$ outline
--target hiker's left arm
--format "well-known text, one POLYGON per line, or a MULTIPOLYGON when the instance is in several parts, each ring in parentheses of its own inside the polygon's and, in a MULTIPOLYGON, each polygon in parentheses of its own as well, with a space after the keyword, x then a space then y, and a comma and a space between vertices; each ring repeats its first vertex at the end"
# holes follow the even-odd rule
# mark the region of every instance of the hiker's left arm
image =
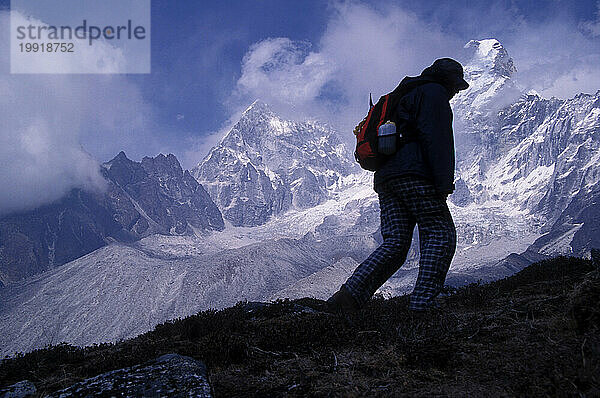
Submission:
POLYGON ((430 169, 436 190, 441 194, 448 194, 454 191, 454 172, 455 162, 454 143, 452 127, 452 113, 445 88, 437 83, 426 86, 420 101, 420 110, 418 116, 419 138, 426 161, 430 169))

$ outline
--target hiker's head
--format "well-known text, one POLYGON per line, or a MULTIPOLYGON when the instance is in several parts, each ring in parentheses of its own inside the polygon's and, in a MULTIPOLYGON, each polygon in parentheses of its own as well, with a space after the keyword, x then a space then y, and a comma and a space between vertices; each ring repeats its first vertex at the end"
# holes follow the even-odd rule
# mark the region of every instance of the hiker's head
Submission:
POLYGON ((450 92, 451 97, 460 91, 469 87, 469 84, 464 79, 463 69, 460 63, 450 58, 442 58, 436 60, 432 65, 424 69, 420 76, 433 78, 443 83, 450 92))

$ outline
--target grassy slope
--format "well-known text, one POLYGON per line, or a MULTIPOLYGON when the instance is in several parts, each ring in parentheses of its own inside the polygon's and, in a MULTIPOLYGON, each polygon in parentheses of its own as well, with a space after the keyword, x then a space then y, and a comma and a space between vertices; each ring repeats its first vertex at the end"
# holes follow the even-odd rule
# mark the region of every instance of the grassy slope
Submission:
POLYGON ((0 385, 8 385, 24 379, 34 382, 41 394, 69 386, 75 382, 106 371, 142 363, 164 353, 175 352, 203 360, 211 370, 211 381, 217 397, 282 396, 473 396, 600 396, 600 278, 590 261, 570 258, 559 258, 532 265, 512 277, 486 285, 472 285, 461 289, 445 299, 441 311, 419 319, 412 318, 406 310, 407 296, 386 300, 374 300, 362 311, 348 318, 320 313, 299 313, 297 303, 318 306, 323 303, 312 300, 285 302, 248 312, 248 306, 241 305, 220 311, 207 311, 194 316, 160 325, 153 331, 127 341, 82 349, 63 345, 28 353, 0 364, 0 385))

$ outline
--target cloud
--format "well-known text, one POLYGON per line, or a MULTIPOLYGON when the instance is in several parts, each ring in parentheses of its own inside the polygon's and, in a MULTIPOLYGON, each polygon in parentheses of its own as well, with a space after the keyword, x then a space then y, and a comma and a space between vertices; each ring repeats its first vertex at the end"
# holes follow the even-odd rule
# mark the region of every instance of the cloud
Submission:
POLYGON ((68 88, 58 80, 54 80, 54 84, 43 84, 44 79, 38 76, 26 79, 5 75, 0 77, 3 95, 0 99, 0 119, 2 123, 1 132, 0 159, 2 166, 0 170, 0 184, 3 188, 0 192, 0 216, 13 211, 25 210, 57 200, 72 188, 78 187, 94 190, 102 189, 104 183, 99 171, 99 164, 79 145, 78 134, 80 121, 77 109, 70 105, 75 105, 65 98, 61 98, 59 93, 68 88))
MULTIPOLYGON (((121 149, 130 150, 135 154, 159 146, 156 137, 144 132, 149 130, 151 109, 143 100, 137 88, 120 75, 61 75, 39 74, 9 74, 9 57, 1 57, 0 62, 0 92, 4 94, 0 98, 0 184, 0 216, 10 212, 26 210, 60 199, 65 193, 74 188, 93 190, 103 189, 105 183, 99 171, 99 162, 83 148, 94 148, 94 156, 104 160, 115 155, 121 149)), ((0 29, 7 31, 10 20, 8 11, 0 11, 0 29)), ((1 54, 9 54, 9 43, 2 41, 0 47, 1 54)))
POLYGON ((295 42, 287 38, 270 38, 253 44, 242 60, 242 74, 237 84, 240 94, 269 99, 269 103, 276 104, 282 103, 290 105, 301 106, 313 100, 319 95, 321 89, 326 82, 331 79, 335 68, 332 62, 323 53, 310 52, 310 43, 304 42, 295 42))
MULTIPOLYGON (((90 190, 102 190, 106 184, 99 172, 99 164, 74 141, 72 136, 68 134, 57 135, 52 133, 53 124, 41 118, 30 120, 20 128, 2 135, 2 148, 0 154, 3 166, 0 176, 0 184, 4 187, 0 192, 0 216, 13 211, 27 210, 57 200, 72 188, 78 187, 90 190)), ((12 127, 16 125, 9 122, 8 126, 12 127)))
POLYGON ((598 1, 597 5, 597 9, 596 16, 595 20, 583 22, 581 25, 582 29, 593 37, 597 37, 600 36, 600 1, 598 1))
MULTIPOLYGON (((237 107, 241 108, 257 98, 272 105, 275 110, 287 117, 298 118, 314 117, 330 122, 341 131, 349 132, 357 121, 366 113, 369 93, 375 98, 391 90, 406 75, 415 75, 437 58, 449 56, 465 63, 469 54, 462 48, 469 40, 494 37, 500 40, 512 57, 518 70, 515 79, 525 90, 534 89, 543 95, 569 98, 581 92, 594 92, 600 88, 600 43, 597 39, 600 11, 594 20, 580 25, 561 2, 544 18, 533 20, 514 4, 508 6, 499 0, 484 7, 466 7, 449 9, 450 5, 441 5, 431 12, 416 13, 418 7, 387 4, 374 6, 352 1, 334 3, 332 15, 320 40, 313 45, 283 37, 264 40, 251 46, 242 62, 241 76, 233 97, 238 101, 237 107)), ((351 142, 353 136, 349 133, 342 136, 351 142)))
POLYGON ((526 21, 518 25, 512 33, 506 34, 502 40, 514 60, 519 72, 516 77, 519 83, 530 89, 536 89, 542 96, 549 97, 570 98, 581 92, 594 93, 600 88, 600 40, 584 30, 571 18, 563 14, 559 13, 543 23, 526 21))
POLYGON ((425 23, 415 15, 400 7, 390 5, 377 10, 361 4, 345 3, 339 5, 320 42, 320 47, 328 58, 335 60, 338 72, 334 79, 334 85, 340 88, 347 106, 361 113, 366 111, 368 94, 372 93, 375 98, 388 92, 395 87, 405 75, 417 75, 437 58, 449 56, 456 58, 464 45, 463 41, 437 26, 425 23))
MULTIPOLYGON (((368 109, 369 92, 375 99, 395 87, 406 74, 418 74, 435 59, 456 54, 464 45, 463 41, 436 27, 424 23, 414 15, 396 6, 388 6, 379 10, 357 3, 335 3, 331 20, 315 49, 309 43, 294 41, 288 38, 272 38, 261 41, 251 46, 242 62, 242 71, 234 96, 240 108, 257 98, 269 104, 284 116, 294 118, 315 117, 329 122, 341 129, 350 131, 368 109)), ((352 139, 350 132, 346 139, 352 139)))

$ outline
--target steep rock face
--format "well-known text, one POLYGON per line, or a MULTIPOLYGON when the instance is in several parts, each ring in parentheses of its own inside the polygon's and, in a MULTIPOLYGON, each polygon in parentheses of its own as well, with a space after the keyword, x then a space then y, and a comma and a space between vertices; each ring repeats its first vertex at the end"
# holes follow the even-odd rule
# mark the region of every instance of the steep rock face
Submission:
POLYGON ((122 151, 112 160, 104 164, 101 171, 107 181, 107 189, 103 192, 91 192, 75 189, 57 202, 31 211, 5 216, 0 221, 0 282, 6 284, 66 263, 103 246, 111 240, 130 242, 154 233, 181 235, 223 229, 224 225, 220 212, 207 193, 187 171, 183 171, 174 155, 159 155, 154 158, 145 158, 140 162, 130 161, 122 151))
POLYGON ((123 213, 130 231, 139 237, 146 236, 150 233, 177 234, 190 234, 196 230, 221 230, 224 226, 220 213, 205 190, 190 174, 186 169, 185 173, 174 155, 165 156, 160 154, 154 158, 144 157, 140 163, 129 160, 122 151, 116 158, 104 164, 105 176, 113 183, 111 201, 114 208, 122 208, 121 203, 133 204, 135 222, 130 216, 131 206, 125 205, 123 213))
POLYGON ((498 114, 498 121, 499 133, 496 140, 491 139, 490 143, 496 145, 496 158, 506 153, 530 135, 549 118, 555 113, 564 102, 564 100, 554 98, 550 99, 545 99, 534 93, 529 93, 520 97, 516 102, 501 110, 498 114))
POLYGON ((0 279, 4 284, 36 274, 73 260, 106 244, 106 238, 111 237, 123 241, 130 241, 135 238, 119 221, 113 218, 113 212, 105 195, 75 189, 56 203, 44 206, 32 211, 6 216, 0 220, 0 279))
POLYGON ((533 243, 530 250, 549 256, 564 255, 586 256, 590 254, 591 249, 600 248, 600 187, 595 186, 593 191, 584 195, 576 195, 566 208, 549 229, 549 231, 533 243))
POLYGON ((281 119, 270 110, 267 105, 257 101, 246 110, 239 121, 231 130, 192 171, 192 175, 205 187, 226 218, 236 226, 254 226, 263 224, 273 215, 279 214, 291 208, 310 208, 328 199, 328 188, 341 178, 357 170, 350 158, 349 153, 334 131, 315 122, 298 123, 281 119))
POLYGON ((536 209, 546 216, 550 222, 555 221, 575 197, 587 197, 591 199, 591 193, 600 180, 600 90, 595 95, 581 94, 565 102, 556 113, 556 117, 548 125, 548 130, 544 138, 550 147, 548 157, 554 159, 554 168, 552 176, 549 182, 549 189, 536 209))
POLYGON ((581 95, 569 100, 548 100, 530 95, 502 111, 499 116, 500 124, 496 130, 499 139, 490 141, 480 149, 481 154, 488 148, 495 148, 499 155, 485 160, 480 157, 470 164, 462 163, 461 175, 480 204, 488 200, 511 201, 516 206, 543 217, 551 225, 566 207, 575 195, 584 194, 598 182, 600 126, 599 92, 595 95, 581 95))

